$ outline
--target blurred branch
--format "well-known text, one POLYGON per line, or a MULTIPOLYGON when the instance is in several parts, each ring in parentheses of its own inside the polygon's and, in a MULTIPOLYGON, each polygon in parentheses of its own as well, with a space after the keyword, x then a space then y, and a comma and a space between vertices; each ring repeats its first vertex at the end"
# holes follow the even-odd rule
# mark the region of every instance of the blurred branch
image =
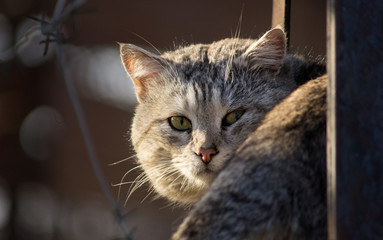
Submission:
MULTIPOLYGON (((56 52, 59 65, 61 71, 73 106, 75 111, 76 115, 86 147, 93 169, 100 185, 104 193, 115 212, 117 219, 126 239, 132 239, 130 232, 124 222, 124 217, 122 212, 115 200, 107 184, 106 183, 104 175, 101 169, 89 131, 84 113, 75 88, 68 72, 66 64, 66 58, 62 46, 65 40, 62 30, 62 23, 72 17, 77 10, 86 1, 82 0, 76 0, 72 2, 65 7, 66 3, 66 0, 57 0, 54 13, 50 22, 46 21, 44 17, 40 18, 30 17, 40 23, 40 30, 43 35, 46 36, 46 40, 42 41, 41 43, 45 44, 44 55, 48 50, 50 42, 55 41, 56 52)), ((27 35, 25 39, 29 39, 27 35)))

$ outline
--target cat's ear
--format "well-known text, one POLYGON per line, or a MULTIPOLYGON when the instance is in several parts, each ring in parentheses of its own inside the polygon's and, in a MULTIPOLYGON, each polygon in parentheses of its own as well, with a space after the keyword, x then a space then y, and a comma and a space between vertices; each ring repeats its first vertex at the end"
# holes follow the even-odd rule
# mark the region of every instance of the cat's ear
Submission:
POLYGON ((138 102, 141 102, 147 97, 148 93, 148 89, 152 86, 156 84, 159 79, 159 75, 164 72, 165 60, 159 56, 149 52, 141 48, 131 44, 126 44, 120 43, 120 54, 123 66, 130 77, 133 81, 138 102))
POLYGON ((267 32, 259 39, 248 48, 244 54, 245 62, 247 63, 251 70, 258 72, 261 71, 265 71, 273 74, 277 74, 281 68, 284 57, 286 53, 286 36, 284 32, 281 28, 277 27, 267 32))

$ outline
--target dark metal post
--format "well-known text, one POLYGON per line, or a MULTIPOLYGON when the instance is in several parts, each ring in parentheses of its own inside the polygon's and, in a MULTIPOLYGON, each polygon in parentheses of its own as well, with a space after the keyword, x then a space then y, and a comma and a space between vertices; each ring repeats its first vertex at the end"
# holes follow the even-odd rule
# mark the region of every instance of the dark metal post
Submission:
POLYGON ((374 239, 383 239, 383 0, 328 0, 328 71, 329 75, 328 102, 328 201, 328 211, 329 239, 347 240, 374 239))
POLYGON ((273 0, 272 22, 272 27, 280 26, 283 27, 286 33, 287 41, 287 50, 289 49, 290 41, 290 18, 291 0, 273 0))

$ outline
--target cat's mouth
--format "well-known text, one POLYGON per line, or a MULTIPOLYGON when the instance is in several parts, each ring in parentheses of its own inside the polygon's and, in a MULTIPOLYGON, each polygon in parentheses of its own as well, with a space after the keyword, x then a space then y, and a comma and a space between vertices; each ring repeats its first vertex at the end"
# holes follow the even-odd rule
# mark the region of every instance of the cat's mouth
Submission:
POLYGON ((212 180, 213 177, 217 174, 216 171, 212 170, 208 165, 203 168, 199 169, 199 171, 195 174, 197 178, 199 178, 205 181, 209 181, 212 180))
POLYGON ((199 174, 215 174, 215 171, 214 171, 210 168, 207 166, 202 170, 201 170, 199 174))

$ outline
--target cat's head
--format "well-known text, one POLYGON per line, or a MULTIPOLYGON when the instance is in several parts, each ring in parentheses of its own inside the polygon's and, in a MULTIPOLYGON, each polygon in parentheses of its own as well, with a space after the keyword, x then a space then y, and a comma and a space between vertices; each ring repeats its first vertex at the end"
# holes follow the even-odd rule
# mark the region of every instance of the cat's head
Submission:
POLYGON ((202 44, 192 45, 159 55, 151 53, 136 46, 128 44, 121 44, 121 57, 123 65, 134 83, 138 104, 132 126, 132 142, 138 157, 138 162, 143 168, 148 179, 159 194, 173 201, 187 204, 197 201, 208 187, 213 179, 248 135, 255 130, 267 112, 296 87, 294 81, 281 77, 279 73, 285 56, 285 34, 281 29, 277 28, 269 31, 258 40, 244 39, 226 39, 206 45, 202 44))

